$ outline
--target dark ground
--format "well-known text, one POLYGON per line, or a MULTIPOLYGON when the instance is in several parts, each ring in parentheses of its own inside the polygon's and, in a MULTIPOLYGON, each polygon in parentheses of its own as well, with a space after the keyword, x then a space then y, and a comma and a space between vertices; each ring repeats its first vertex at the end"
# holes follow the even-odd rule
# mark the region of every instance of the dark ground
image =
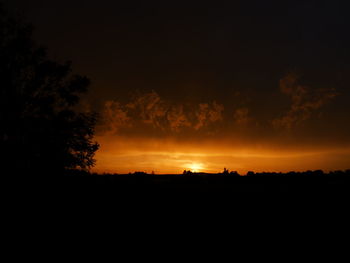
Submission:
POLYGON ((321 192, 350 193, 350 171, 341 171, 325 174, 319 170, 314 172, 279 174, 269 174, 265 173, 261 174, 251 174, 248 176, 240 176, 227 174, 202 174, 180 175, 150 175, 139 173, 124 175, 103 175, 79 173, 73 173, 58 177, 52 178, 47 182, 54 187, 59 187, 63 189, 90 191, 103 191, 115 193, 141 193, 145 194, 159 192, 196 192, 211 193, 220 192, 224 193, 247 192, 321 192))

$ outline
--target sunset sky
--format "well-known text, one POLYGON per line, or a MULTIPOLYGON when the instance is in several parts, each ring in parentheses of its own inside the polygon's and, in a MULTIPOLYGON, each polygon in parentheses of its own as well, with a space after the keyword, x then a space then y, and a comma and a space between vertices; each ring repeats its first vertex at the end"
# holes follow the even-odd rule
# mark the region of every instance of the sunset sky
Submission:
POLYGON ((97 164, 93 171, 123 173, 142 171, 160 173, 181 173, 184 169, 200 172, 221 172, 224 167, 242 173, 249 171, 333 170, 350 169, 350 15, 350 2, 345 0, 265 1, 252 0, 224 1, 170 1, 46 0, 6 0, 6 4, 12 10, 34 24, 36 41, 48 47, 50 57, 59 61, 72 60, 74 71, 89 77, 92 82, 90 92, 82 101, 82 110, 94 110, 100 112, 100 121, 97 127, 96 140, 102 145, 96 156, 97 164))

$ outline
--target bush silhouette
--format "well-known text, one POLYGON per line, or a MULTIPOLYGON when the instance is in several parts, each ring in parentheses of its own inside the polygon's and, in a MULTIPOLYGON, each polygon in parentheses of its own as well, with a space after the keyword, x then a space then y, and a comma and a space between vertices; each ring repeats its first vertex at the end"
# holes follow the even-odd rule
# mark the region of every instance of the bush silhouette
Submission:
POLYGON ((94 165, 94 154, 98 148, 98 144, 93 142, 94 128, 96 120, 96 114, 78 112, 76 108, 79 102, 79 96, 87 91, 89 84, 89 78, 72 74, 71 63, 60 64, 47 58, 46 50, 36 45, 32 39, 32 26, 22 22, 17 18, 10 16, 0 4, 0 107, 0 146, 2 154, 2 167, 9 170, 34 171, 38 173, 45 171, 56 172, 60 173, 66 169, 88 169, 94 165))

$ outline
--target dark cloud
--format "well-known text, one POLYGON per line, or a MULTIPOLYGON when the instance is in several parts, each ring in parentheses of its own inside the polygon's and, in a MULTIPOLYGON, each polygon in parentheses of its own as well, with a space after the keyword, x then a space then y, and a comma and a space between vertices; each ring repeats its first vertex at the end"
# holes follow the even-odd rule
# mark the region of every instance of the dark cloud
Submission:
POLYGON ((282 116, 278 118, 273 120, 273 124, 275 128, 291 129, 303 122, 311 118, 313 115, 315 113, 331 100, 337 96, 336 90, 332 88, 328 89, 313 89, 305 85, 300 84, 299 77, 296 73, 290 73, 280 80, 280 91, 284 94, 290 97, 291 101, 291 105, 289 110, 282 116))

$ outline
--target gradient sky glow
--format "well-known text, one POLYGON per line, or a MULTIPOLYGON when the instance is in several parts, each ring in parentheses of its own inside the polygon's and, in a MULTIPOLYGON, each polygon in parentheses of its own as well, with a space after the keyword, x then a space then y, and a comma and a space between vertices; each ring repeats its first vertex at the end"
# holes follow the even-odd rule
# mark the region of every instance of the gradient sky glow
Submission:
POLYGON ((171 139, 127 139, 129 138, 103 136, 98 139, 101 144, 102 148, 97 154, 98 163, 94 170, 96 172, 110 172, 129 173, 131 168, 136 171, 145 171, 149 173, 155 172, 159 174, 166 173, 180 173, 184 170, 213 173, 222 172, 224 167, 233 171, 237 171, 241 174, 245 174, 249 171, 263 171, 267 172, 282 171, 280 172, 315 170, 321 169, 325 171, 333 170, 336 168, 342 170, 348 169, 350 154, 350 147, 309 149, 303 148, 296 149, 291 148, 287 149, 268 148, 261 145, 249 146, 229 145, 220 143, 216 140, 211 142, 201 143, 189 143, 177 142, 171 139))
POLYGON ((268 1, 125 1, 59 0, 44 1, 6 0, 7 6, 33 23, 36 28, 35 40, 49 48, 49 56, 60 61, 72 60, 74 70, 91 78, 92 84, 89 95, 83 98, 82 109, 99 111, 101 117, 97 130, 96 138, 100 144, 95 171, 125 173, 139 171, 162 173, 179 173, 186 169, 204 172, 219 172, 226 168, 244 173, 248 171, 333 170, 350 169, 350 33, 349 1, 342 0, 268 1))

